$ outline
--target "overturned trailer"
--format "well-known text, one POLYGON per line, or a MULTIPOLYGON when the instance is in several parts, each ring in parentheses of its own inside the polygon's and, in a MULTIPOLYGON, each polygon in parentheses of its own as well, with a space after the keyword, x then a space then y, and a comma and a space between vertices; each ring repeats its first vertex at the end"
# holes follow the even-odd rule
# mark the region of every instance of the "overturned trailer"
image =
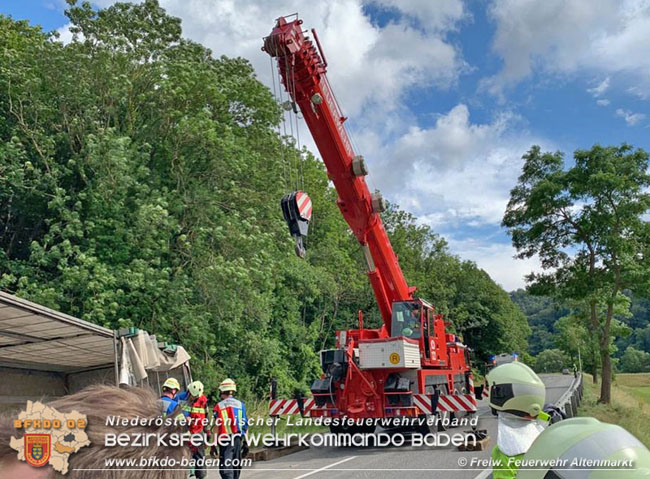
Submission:
POLYGON ((160 394, 160 386, 168 376, 176 377, 182 385, 191 382, 190 357, 183 347, 157 342, 156 337, 136 328, 114 331, 0 291, 0 409, 23 407, 27 400, 52 399, 76 392, 91 384, 102 384, 126 386, 148 386, 160 394))

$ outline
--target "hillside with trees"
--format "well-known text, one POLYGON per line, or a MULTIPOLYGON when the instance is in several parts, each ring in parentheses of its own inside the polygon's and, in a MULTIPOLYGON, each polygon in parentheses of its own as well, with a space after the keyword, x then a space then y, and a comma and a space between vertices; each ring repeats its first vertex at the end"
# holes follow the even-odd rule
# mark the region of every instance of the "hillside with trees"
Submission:
MULTIPOLYGON (((597 377, 600 364, 593 351, 589 347, 589 338, 593 336, 587 328, 574 325, 572 314, 578 313, 579 309, 574 310, 550 297, 544 296, 534 296, 522 289, 510 293, 511 298, 520 308, 528 319, 532 332, 529 338, 529 351, 538 370, 543 371, 548 358, 562 358, 547 367, 548 371, 555 372, 578 363, 580 358, 584 369, 597 377)), ((647 372, 650 368, 650 305, 647 299, 633 296, 626 292, 630 300, 629 311, 618 316, 619 325, 610 348, 613 363, 616 370, 624 373, 647 372)))
MULTIPOLYGON (((336 207, 336 193, 329 185, 322 163, 307 151, 297 151, 294 142, 280 134, 281 111, 270 90, 257 80, 250 64, 244 58, 214 58, 208 49, 183 37, 179 19, 168 16, 155 0, 134 5, 119 3, 98 12, 87 4, 67 10, 74 39, 68 44, 26 22, 0 17, 0 289, 110 328, 133 326, 155 333, 159 339, 183 344, 193 357, 194 375, 204 381, 211 392, 225 375, 236 378, 245 396, 264 394, 271 377, 277 377, 282 393, 305 388, 319 373, 317 350, 333 345, 334 330, 355 325, 359 308, 366 312, 367 324, 378 324, 379 317, 365 273, 363 257, 336 207), (294 189, 295 165, 300 165, 305 188, 315 206, 306 262, 297 258, 279 207, 281 196, 294 189)), ((444 240, 394 205, 384 216, 409 283, 419 285, 418 294, 431 300, 482 358, 495 351, 525 350, 528 331, 525 317, 499 286, 474 264, 451 255, 444 240)))

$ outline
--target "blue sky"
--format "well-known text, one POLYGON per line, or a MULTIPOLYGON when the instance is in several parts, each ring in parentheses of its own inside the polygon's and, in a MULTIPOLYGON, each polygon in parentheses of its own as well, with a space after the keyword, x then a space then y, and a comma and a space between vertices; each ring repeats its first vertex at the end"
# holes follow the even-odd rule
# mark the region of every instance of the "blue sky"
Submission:
MULTIPOLYGON (((240 55, 250 59, 261 81, 270 86, 272 73, 268 58, 260 50, 261 38, 270 32, 275 17, 298 10, 307 27, 316 27, 329 63, 329 76, 342 108, 350 118, 348 127, 359 152, 367 158, 371 171, 369 183, 447 238, 453 252, 475 261, 508 290, 523 286, 525 273, 540 269, 535 260, 514 260, 509 239, 499 225, 508 196, 521 167, 521 155, 533 144, 567 153, 593 145, 629 143, 650 151, 650 2, 646 0, 494 0, 483 2, 455 0, 343 0, 315 3, 305 0, 250 1, 204 0, 161 0, 161 6, 182 19, 185 35, 210 47, 215 54, 240 55)), ((61 30, 63 40, 68 38, 63 0, 5 0, 0 3, 0 12, 41 25, 46 30, 61 30)), ((300 134, 310 148, 315 149, 306 130, 300 134)), ((99 6, 111 5, 112 0, 100 0, 99 6)))

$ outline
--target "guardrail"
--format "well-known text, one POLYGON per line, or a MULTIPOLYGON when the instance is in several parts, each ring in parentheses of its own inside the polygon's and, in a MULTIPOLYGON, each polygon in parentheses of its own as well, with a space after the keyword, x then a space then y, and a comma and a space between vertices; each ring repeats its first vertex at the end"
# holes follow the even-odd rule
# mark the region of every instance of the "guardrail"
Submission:
POLYGON ((578 416, 578 408, 581 402, 583 395, 583 377, 582 373, 578 373, 574 378, 571 385, 564 393, 555 404, 555 406, 563 411, 568 419, 578 416))

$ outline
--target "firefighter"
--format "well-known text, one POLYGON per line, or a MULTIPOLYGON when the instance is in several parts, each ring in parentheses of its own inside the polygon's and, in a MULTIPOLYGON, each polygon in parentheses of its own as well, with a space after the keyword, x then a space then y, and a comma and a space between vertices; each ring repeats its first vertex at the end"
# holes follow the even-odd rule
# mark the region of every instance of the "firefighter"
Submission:
MULTIPOLYGON (((209 413, 208 408, 208 402, 206 397, 203 393, 204 389, 203 383, 199 381, 194 381, 188 385, 187 391, 182 392, 177 395, 181 409, 185 417, 189 419, 189 432, 192 434, 202 434, 207 427, 205 420, 209 413)), ((203 445, 199 446, 190 445, 190 452, 193 460, 198 464, 194 469, 194 476, 198 479, 206 478, 207 472, 203 467, 205 454, 205 448, 203 445)))
POLYGON ((233 396, 236 391, 236 383, 229 378, 221 382, 219 388, 221 401, 215 406, 213 412, 219 440, 219 467, 221 479, 239 479, 241 471, 242 440, 245 445, 248 422, 244 403, 233 396))
POLYGON ((417 339, 420 334, 420 325, 419 310, 413 310, 408 313, 406 324, 401 333, 406 337, 417 339))
POLYGON ((176 396, 180 388, 180 384, 175 378, 171 377, 167 378, 162 387, 162 394, 161 398, 162 402, 163 417, 172 416, 175 412, 179 406, 176 396))
POLYGON ((514 461, 521 459, 533 442, 544 429, 547 424, 549 417, 543 410, 545 398, 545 388, 544 384, 531 368, 520 362, 512 362, 494 368, 488 375, 487 382, 490 387, 490 394, 489 403, 492 410, 498 417, 498 423, 497 444, 492 451, 493 466, 493 479, 512 479, 516 477, 517 470, 514 461))
POLYGON ((633 479, 650 478, 650 451, 636 438, 620 426, 601 422, 591 417, 579 417, 565 420, 550 426, 537 438, 523 458, 525 465, 517 472, 517 479, 633 479), (634 467, 626 469, 624 465, 604 464, 600 470, 581 461, 626 461, 633 461, 634 467), (550 464, 554 459, 557 464, 550 464))

